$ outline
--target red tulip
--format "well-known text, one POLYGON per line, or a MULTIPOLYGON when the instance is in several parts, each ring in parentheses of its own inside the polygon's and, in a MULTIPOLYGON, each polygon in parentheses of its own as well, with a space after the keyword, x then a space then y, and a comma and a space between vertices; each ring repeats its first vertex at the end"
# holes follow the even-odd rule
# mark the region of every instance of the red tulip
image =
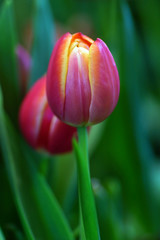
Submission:
POLYGON ((112 55, 105 43, 100 38, 94 41, 81 33, 77 33, 72 35, 70 33, 66 33, 57 42, 53 50, 47 73, 47 94, 49 105, 56 116, 61 120, 71 125, 78 126, 92 125, 100 122, 107 118, 111 114, 117 103, 119 96, 119 78, 116 65, 112 55))
POLYGON ((28 143, 35 149, 42 149, 48 151, 49 153, 56 154, 68 152, 72 150, 72 137, 76 132, 76 128, 67 125, 59 120, 52 112, 48 104, 46 94, 46 76, 44 76, 35 83, 24 99, 21 106, 19 114, 19 121, 21 130, 28 143))

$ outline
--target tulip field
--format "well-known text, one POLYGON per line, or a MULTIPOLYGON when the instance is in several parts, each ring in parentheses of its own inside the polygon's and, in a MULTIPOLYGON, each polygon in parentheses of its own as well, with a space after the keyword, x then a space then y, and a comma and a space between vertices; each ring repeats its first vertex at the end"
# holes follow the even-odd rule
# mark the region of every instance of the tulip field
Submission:
POLYGON ((160 28, 160 0, 154 0, 53 0, 0 0, 0 240, 160 240, 160 28))

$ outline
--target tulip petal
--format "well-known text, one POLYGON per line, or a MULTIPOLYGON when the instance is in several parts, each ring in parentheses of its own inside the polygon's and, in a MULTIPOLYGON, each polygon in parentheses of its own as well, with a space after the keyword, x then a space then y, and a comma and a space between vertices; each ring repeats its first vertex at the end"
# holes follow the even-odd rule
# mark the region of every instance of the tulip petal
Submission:
POLYGON ((74 134, 76 134, 76 128, 73 127, 63 123, 55 116, 54 116, 50 125, 50 128, 48 142, 48 151, 55 154, 64 153, 68 152, 72 150, 72 139, 74 134))
POLYGON ((71 53, 70 53, 68 66, 68 70, 66 84, 66 95, 65 99, 64 116, 64 121, 68 123, 72 123, 74 125, 83 125, 88 122, 89 114, 89 109, 91 97, 90 85, 89 81, 88 60, 89 50, 78 47, 75 47, 71 53))
POLYGON ((37 143, 37 139, 42 120, 43 112, 45 108, 47 101, 45 90, 46 83, 45 82, 45 77, 44 77, 39 80, 39 81, 35 83, 30 91, 26 96, 21 107, 19 117, 20 126, 23 133, 26 138, 31 145, 31 146, 36 147, 37 143))
POLYGON ((76 40, 74 39, 80 39, 81 41, 82 43, 82 41, 88 45, 90 48, 90 46, 94 41, 92 39, 85 35, 79 32, 72 35, 72 42, 76 40))
POLYGON ((70 44, 72 37, 71 33, 66 33, 59 39, 55 46, 50 60, 48 69, 47 74, 47 95, 49 104, 54 113, 61 119, 63 118, 63 114, 65 95, 65 90, 66 80, 68 65, 68 53, 70 44))
POLYGON ((97 39, 91 46, 90 48, 89 59, 89 77, 91 89, 91 102, 89 112, 89 122, 93 124, 96 123, 100 122, 107 118, 111 113, 116 105, 118 100, 119 94, 119 78, 117 68, 114 60, 111 53, 106 45, 101 39, 97 39))
POLYGON ((50 149, 48 149, 49 141, 50 127, 53 117, 54 119, 53 114, 47 102, 46 101, 45 109, 44 107, 43 113, 40 114, 43 115, 43 116, 41 120, 41 124, 39 129, 39 133, 37 137, 36 144, 36 148, 39 149, 45 149, 49 151, 50 153, 50 149))

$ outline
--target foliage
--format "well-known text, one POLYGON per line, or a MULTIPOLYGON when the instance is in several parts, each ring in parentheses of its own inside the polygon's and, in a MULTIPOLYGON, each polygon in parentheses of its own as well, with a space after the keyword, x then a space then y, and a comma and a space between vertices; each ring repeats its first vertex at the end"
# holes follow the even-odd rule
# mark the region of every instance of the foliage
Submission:
POLYGON ((138 1, 116 0, 94 1, 84 0, 80 1, 68 0, 2 0, 0 4, 0 132, 0 189, 1 193, 0 202, 0 239, 17 239, 74 240, 79 233, 78 225, 79 221, 77 183, 77 177, 74 154, 69 154, 58 156, 49 156, 43 153, 37 153, 26 144, 18 128, 18 110, 23 97, 20 88, 20 79, 16 49, 17 45, 21 44, 30 54, 32 58, 32 65, 28 82, 28 89, 40 77, 46 72, 50 55, 56 39, 68 30, 72 33, 80 31, 94 39, 100 37, 106 42, 114 56, 119 70, 121 86, 119 102, 115 110, 109 118, 102 123, 92 127, 89 137, 90 160, 91 174, 100 228, 101 239, 124 240, 158 239, 160 232, 160 123, 160 72, 159 61, 160 41, 159 15, 160 4, 159 0, 138 1))

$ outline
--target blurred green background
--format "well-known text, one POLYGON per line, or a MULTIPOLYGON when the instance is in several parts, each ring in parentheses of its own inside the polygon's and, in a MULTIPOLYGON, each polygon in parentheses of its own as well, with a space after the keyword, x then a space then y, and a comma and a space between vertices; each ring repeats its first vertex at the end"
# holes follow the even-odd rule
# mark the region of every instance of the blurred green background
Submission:
POLYGON ((48 62, 56 40, 66 32, 81 32, 96 40, 97 36, 104 40, 110 49, 116 61, 120 77, 120 97, 116 109, 108 119, 92 128, 89 137, 90 165, 101 235, 101 240, 160 240, 160 234, 160 24, 160 0, 154 0, 78 0, 0 0, 0 84, 1 88, 0 105, 0 234, 0 240, 41 239, 46 240, 55 239, 64 240, 62 236, 52 230, 54 223, 54 194, 58 201, 69 224, 76 237, 78 222, 78 198, 75 159, 73 153, 61 156, 50 156, 36 152, 27 145, 18 128, 18 109, 26 91, 31 87, 33 83, 47 71, 48 62), (30 54, 30 72, 25 71, 26 62, 23 63, 24 69, 23 74, 20 70, 21 58, 17 56, 16 48, 20 45, 30 54))

